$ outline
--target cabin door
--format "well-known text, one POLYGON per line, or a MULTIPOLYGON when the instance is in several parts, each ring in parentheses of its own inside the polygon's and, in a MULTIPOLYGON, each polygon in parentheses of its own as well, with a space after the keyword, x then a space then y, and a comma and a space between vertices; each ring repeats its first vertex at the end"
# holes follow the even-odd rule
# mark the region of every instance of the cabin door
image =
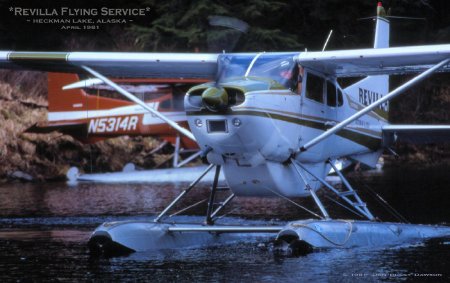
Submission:
MULTIPOLYGON (((304 144, 324 132, 324 124, 326 116, 326 83, 325 79, 313 73, 306 71, 303 79, 302 104, 302 108, 301 110, 302 114, 301 143, 304 144)), ((310 148, 309 153, 313 155, 312 157, 320 158, 322 155, 324 143, 319 143, 310 148)))

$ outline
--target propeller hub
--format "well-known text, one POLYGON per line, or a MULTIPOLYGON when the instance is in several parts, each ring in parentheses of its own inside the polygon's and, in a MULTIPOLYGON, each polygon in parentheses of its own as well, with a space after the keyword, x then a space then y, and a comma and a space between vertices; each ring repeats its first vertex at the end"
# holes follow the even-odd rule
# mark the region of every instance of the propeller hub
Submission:
POLYGON ((220 88, 213 86, 215 87, 210 87, 204 90, 202 94, 202 101, 204 106, 208 109, 215 112, 221 110, 225 109, 228 105, 228 94, 224 88, 220 88))

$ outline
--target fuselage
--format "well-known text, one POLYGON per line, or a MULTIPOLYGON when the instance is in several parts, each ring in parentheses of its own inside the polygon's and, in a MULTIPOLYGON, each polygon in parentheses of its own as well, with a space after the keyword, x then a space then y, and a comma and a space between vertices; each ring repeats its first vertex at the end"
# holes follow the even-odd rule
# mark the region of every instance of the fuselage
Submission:
MULTIPOLYGON (((351 125, 305 152, 299 154, 299 148, 305 143, 365 106, 345 93, 334 79, 321 77, 307 70, 301 70, 301 78, 292 76, 297 67, 293 60, 293 54, 286 53, 268 58, 259 54, 238 55, 239 58, 228 58, 228 65, 223 66, 222 73, 227 74, 227 68, 232 69, 231 76, 226 76, 218 82, 200 85, 190 89, 185 99, 185 107, 190 127, 201 149, 208 151, 208 161, 214 164, 222 165, 228 184, 235 194, 250 196, 273 196, 280 194, 290 197, 301 196, 309 196, 307 186, 291 162, 293 157, 318 176, 324 178, 330 168, 326 161, 335 158, 372 155, 378 155, 381 148, 381 127, 387 120, 374 112, 356 121, 351 125), (291 72, 278 78, 273 73, 291 72), (242 66, 242 75, 236 74, 237 66, 242 66), (227 98, 229 103, 222 104, 227 98)), ((304 174, 311 188, 317 189, 321 186, 311 175, 304 174)))
MULTIPOLYGON (((123 106, 108 107, 105 109, 93 109, 86 111, 82 110, 53 112, 48 112, 48 123, 47 127, 54 127, 63 129, 65 125, 80 125, 85 131, 68 131, 67 133, 84 142, 91 143, 104 139, 127 135, 130 136, 147 136, 160 137, 174 144, 177 132, 159 118, 137 105, 133 104, 128 104, 125 100, 123 106)), ((166 95, 159 98, 148 101, 145 103, 154 109, 163 113, 168 117, 182 126, 188 127, 186 115, 183 109, 176 109, 172 107, 163 107, 170 105, 173 99, 171 95, 166 95)), ((193 149, 198 148, 196 143, 186 138, 182 137, 182 142, 183 148, 193 149)))
MULTIPOLYGON (((26 131, 40 133, 44 132, 57 131, 67 134, 85 143, 94 143, 101 140, 127 135, 132 136, 148 136, 157 137, 174 144, 179 133, 163 121, 129 100, 125 100, 115 91, 103 85, 97 85, 87 86, 87 81, 80 81, 79 75, 62 73, 48 73, 48 121, 47 125, 34 126, 26 131), (75 84, 77 86, 67 88, 75 84)), ((141 79, 114 79, 124 88, 131 92, 144 101, 150 107, 162 113, 184 127, 188 127, 183 104, 183 97, 188 87, 206 80, 164 80, 164 84, 159 80, 141 79)), ((185 149, 198 149, 197 143, 181 135, 180 140, 180 146, 185 149)))

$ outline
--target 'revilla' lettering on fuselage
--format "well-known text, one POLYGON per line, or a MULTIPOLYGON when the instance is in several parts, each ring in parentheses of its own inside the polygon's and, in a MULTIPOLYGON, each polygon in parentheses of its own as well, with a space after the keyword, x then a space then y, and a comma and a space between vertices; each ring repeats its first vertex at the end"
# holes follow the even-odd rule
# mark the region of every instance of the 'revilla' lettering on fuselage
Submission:
MULTIPOLYGON (((359 88, 359 103, 360 103, 367 106, 375 102, 383 97, 383 95, 376 92, 361 88, 359 88)), ((380 110, 388 112, 388 102, 385 102, 378 106, 380 110)))
POLYGON ((107 117, 101 118, 91 119, 89 124, 88 133, 99 133, 112 132, 125 131, 136 130, 137 128, 138 116, 127 116, 123 117, 107 117))

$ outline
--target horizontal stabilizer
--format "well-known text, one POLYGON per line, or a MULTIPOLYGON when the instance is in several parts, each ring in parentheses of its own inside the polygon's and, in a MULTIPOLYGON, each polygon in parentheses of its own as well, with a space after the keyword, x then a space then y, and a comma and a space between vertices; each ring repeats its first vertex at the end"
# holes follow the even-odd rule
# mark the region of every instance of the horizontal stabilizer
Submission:
POLYGON ((38 133, 42 134, 54 132, 58 132, 76 137, 86 137, 87 135, 87 125, 84 123, 74 123, 70 124, 48 125, 43 126, 36 124, 35 124, 26 130, 25 133, 38 133))
POLYGON ((416 143, 437 143, 450 142, 450 125, 387 125, 382 127, 383 141, 384 145, 388 146, 397 141, 403 142, 416 143))

